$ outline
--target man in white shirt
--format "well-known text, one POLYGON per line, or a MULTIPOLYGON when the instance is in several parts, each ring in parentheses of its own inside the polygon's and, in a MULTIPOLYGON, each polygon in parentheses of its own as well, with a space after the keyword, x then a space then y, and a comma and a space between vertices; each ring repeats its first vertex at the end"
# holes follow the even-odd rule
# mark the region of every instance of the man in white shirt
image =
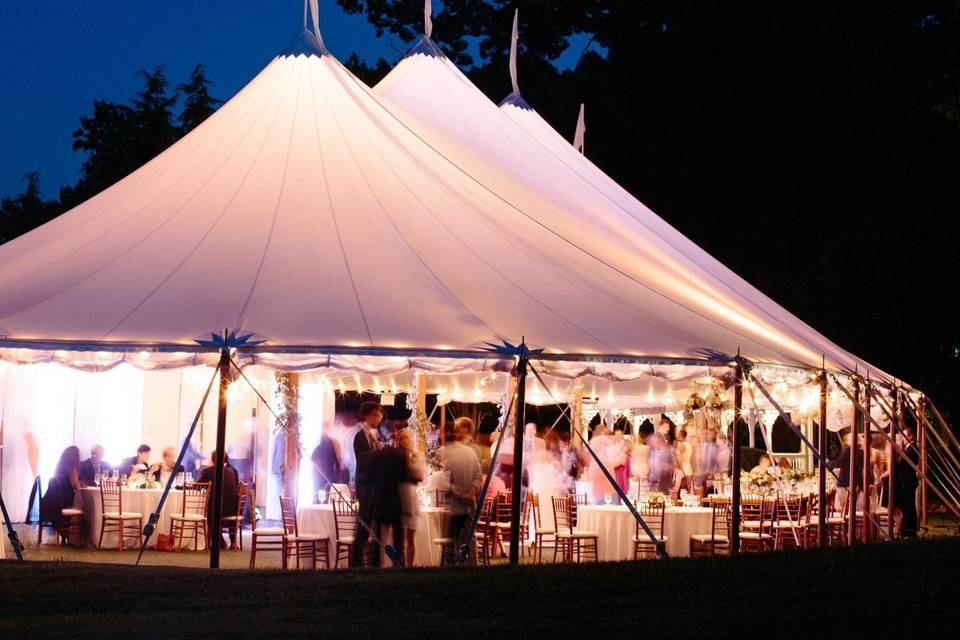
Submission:
POLYGON ((482 485, 482 473, 477 453, 467 443, 473 432, 473 421, 468 418, 459 418, 455 424, 456 441, 447 443, 445 447, 444 466, 449 475, 451 500, 450 535, 455 541, 455 548, 459 549, 460 545, 466 542, 462 538, 469 520, 476 506, 476 498, 482 485))

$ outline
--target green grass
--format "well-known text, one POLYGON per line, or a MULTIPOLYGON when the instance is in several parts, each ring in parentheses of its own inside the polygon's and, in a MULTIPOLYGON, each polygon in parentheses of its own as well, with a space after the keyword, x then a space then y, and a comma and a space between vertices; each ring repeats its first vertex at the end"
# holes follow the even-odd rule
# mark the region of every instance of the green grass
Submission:
POLYGON ((848 549, 756 555, 734 558, 610 564, 333 572, 225 571, 51 562, 0 562, 0 637, 124 637, 275 636, 365 638, 497 637, 612 638, 657 637, 692 638, 736 634, 744 638, 890 636, 913 638, 925 633, 955 638, 960 631, 957 612, 959 539, 943 539, 848 549))

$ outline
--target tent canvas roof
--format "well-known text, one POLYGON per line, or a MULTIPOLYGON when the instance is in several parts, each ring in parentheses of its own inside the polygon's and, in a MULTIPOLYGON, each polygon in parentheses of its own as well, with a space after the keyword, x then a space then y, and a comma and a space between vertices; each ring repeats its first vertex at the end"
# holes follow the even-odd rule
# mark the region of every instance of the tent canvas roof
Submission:
MULTIPOLYGON (((721 264, 629 194, 564 140, 515 92, 497 108, 447 57, 418 54, 425 49, 425 36, 373 90, 407 112, 406 120, 446 156, 471 168, 471 173, 489 184, 501 184, 509 179, 517 183, 510 197, 527 209, 539 211, 550 224, 562 227, 582 246, 589 246, 602 253, 606 260, 686 307, 689 313, 674 316, 675 326, 684 326, 687 315, 698 313, 709 316, 739 336, 743 352, 759 358, 758 343, 775 353, 771 361, 818 366, 822 355, 836 367, 865 370, 877 370, 838 347, 721 264)), ((730 353, 729 348, 711 346, 706 348, 730 353)))
MULTIPOLYGON (((512 122, 491 103, 485 112, 477 99, 454 103, 476 89, 444 58, 416 53, 403 60, 391 76, 417 76, 424 60, 450 68, 432 93, 419 100, 462 110, 461 126, 497 116, 500 129, 487 129, 488 144, 454 135, 458 127, 437 108, 429 123, 373 94, 305 31, 219 111, 167 151, 113 186, 51 222, 0 247, 0 338, 5 346, 96 345, 106 351, 160 343, 190 348, 197 337, 230 328, 252 332, 272 346, 313 349, 481 350, 490 342, 526 340, 553 353, 686 357, 742 351, 750 358, 789 364, 818 364, 820 350, 809 337, 785 329, 794 318, 776 306, 777 317, 752 311, 750 302, 717 287, 717 278, 685 260, 682 252, 571 179, 561 201, 552 189, 573 170, 543 152, 544 146, 515 126, 510 138, 498 138, 512 122), (516 149, 528 166, 501 163, 494 149, 516 149), (451 81, 463 85, 458 93, 445 93, 451 81)), ((841 367, 854 361, 827 355, 841 367)))

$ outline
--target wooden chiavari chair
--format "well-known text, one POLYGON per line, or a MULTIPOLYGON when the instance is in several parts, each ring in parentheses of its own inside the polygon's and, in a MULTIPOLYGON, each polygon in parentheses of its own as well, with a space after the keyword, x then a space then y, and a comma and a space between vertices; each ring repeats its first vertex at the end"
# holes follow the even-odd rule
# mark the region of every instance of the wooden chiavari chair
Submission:
POLYGON ((252 543, 251 545, 250 570, 255 568, 256 555, 258 551, 279 551, 283 554, 283 545, 284 529, 281 527, 260 527, 255 497, 255 491, 251 490, 249 494, 250 498, 251 510, 252 543))
MULTIPOLYGON (((666 542, 667 538, 663 534, 666 513, 665 504, 655 504, 641 503, 636 509, 659 542, 666 542)), ((633 559, 656 557, 656 546, 637 520, 635 524, 635 534, 633 538, 634 548, 633 559)))
POLYGON ((138 548, 142 543, 142 514, 138 512, 122 512, 122 484, 117 481, 106 480, 101 482, 100 492, 102 512, 101 517, 101 531, 98 543, 98 549, 102 548, 103 537, 105 533, 117 533, 119 538, 119 550, 124 550, 124 539, 136 537, 138 548))
POLYGON ((564 561, 570 562, 574 561, 579 562, 583 559, 589 559, 598 560, 598 533, 591 531, 575 530, 573 523, 573 507, 574 501, 568 496, 552 497, 554 517, 557 531, 556 535, 557 547, 561 550, 564 561))
POLYGON ((719 551, 729 551, 729 535, 731 498, 714 496, 709 501, 712 512, 711 534, 695 534, 691 536, 689 544, 691 557, 708 555, 713 557, 719 551))
POLYGON ((758 551, 771 551, 774 546, 774 538, 771 532, 771 527, 773 502, 762 497, 758 499, 744 500, 741 507, 742 519, 742 529, 740 533, 741 552, 758 551))
POLYGON ((534 530, 534 541, 533 554, 535 562, 542 563, 542 551, 544 546, 548 543, 554 550, 554 562, 556 559, 557 547, 556 532, 556 528, 546 528, 542 526, 541 511, 539 497, 537 493, 528 493, 528 499, 530 502, 533 516, 534 530))
POLYGON ((290 558, 295 556, 298 570, 301 564, 301 558, 309 558, 313 569, 317 567, 318 556, 324 563, 325 568, 329 569, 329 538, 318 534, 300 534, 298 530, 295 499, 291 497, 280 496, 281 509, 283 525, 283 568, 288 568, 290 558))
MULTIPOLYGON (((357 513, 352 503, 334 496, 331 501, 333 508, 336 540, 335 545, 335 553, 334 568, 339 568, 341 559, 349 566, 350 560, 350 552, 354 542, 359 525, 357 513)), ((368 539, 367 547, 364 552, 368 555, 379 552, 376 542, 368 539)))
POLYGON ((238 540, 239 550, 243 550, 243 523, 249 496, 249 485, 244 482, 240 482, 238 489, 238 497, 237 510, 235 514, 225 515, 221 518, 221 533, 229 533, 234 530, 238 540))
POLYGON ((208 529, 208 499, 210 487, 210 483, 184 483, 181 493, 182 498, 181 513, 170 516, 170 533, 173 549, 178 550, 182 549, 183 540, 192 534, 195 550, 199 550, 199 540, 203 539, 206 544, 219 544, 219 540, 211 541, 211 533, 208 529))
POLYGON ((776 500, 774 519, 773 523, 775 540, 774 549, 781 550, 788 546, 802 547, 804 543, 804 533, 808 524, 809 499, 808 495, 796 496, 786 496, 780 495, 776 500))

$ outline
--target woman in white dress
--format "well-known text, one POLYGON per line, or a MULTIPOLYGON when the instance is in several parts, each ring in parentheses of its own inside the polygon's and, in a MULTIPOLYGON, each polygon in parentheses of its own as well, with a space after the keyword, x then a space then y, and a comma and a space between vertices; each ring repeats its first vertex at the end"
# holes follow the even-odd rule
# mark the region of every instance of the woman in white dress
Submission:
POLYGON ((405 480, 399 484, 401 503, 401 525, 404 531, 405 566, 410 567, 414 565, 416 550, 415 546, 416 530, 420 514, 420 501, 417 492, 418 485, 425 479, 425 462, 423 456, 415 448, 413 433, 410 429, 402 429, 396 436, 396 445, 407 454, 407 471, 405 480))
POLYGON ((693 465, 692 467, 693 448, 687 440, 687 434, 685 430, 681 430, 677 432, 677 439, 675 443, 675 449, 678 469, 682 474, 682 483, 687 490, 692 490, 693 465))

